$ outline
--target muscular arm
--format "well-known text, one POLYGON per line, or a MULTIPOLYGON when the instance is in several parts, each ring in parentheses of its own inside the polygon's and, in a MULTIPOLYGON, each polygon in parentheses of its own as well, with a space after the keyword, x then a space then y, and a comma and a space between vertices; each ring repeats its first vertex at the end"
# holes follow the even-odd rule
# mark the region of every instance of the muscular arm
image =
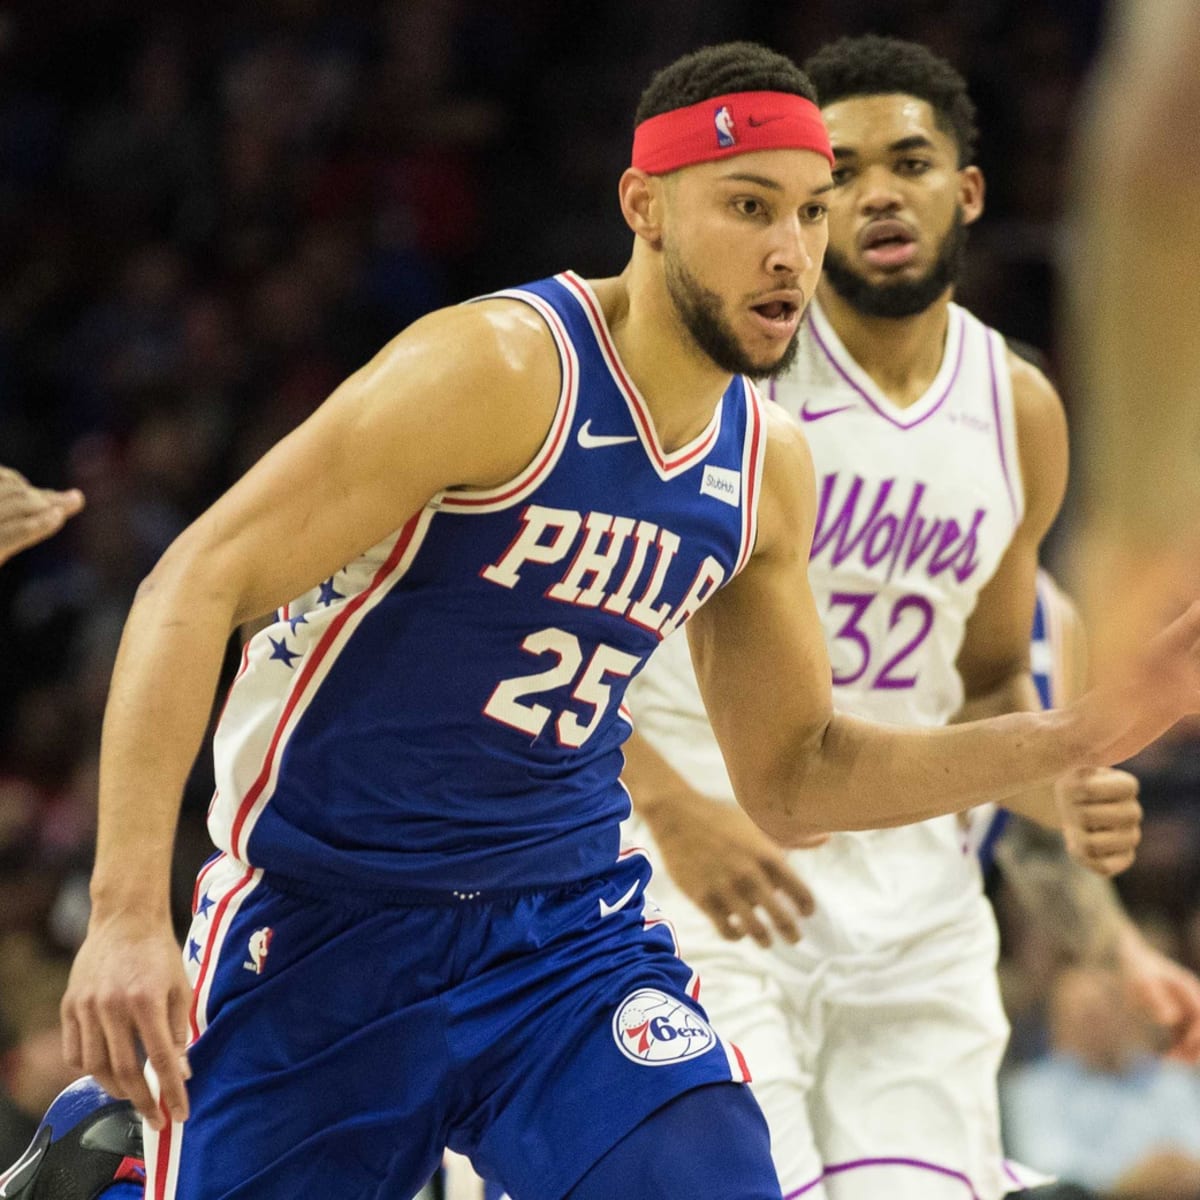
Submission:
POLYGON ((140 1074, 135 1040, 143 1043, 163 1085, 163 1101, 177 1120, 186 1115, 186 1099, 170 1047, 187 1043, 181 1025, 187 990, 170 930, 168 895, 171 849, 183 785, 206 726, 223 651, 231 630, 298 595, 400 527, 435 494, 452 485, 490 487, 515 475, 532 458, 550 423, 558 388, 558 363, 549 332, 532 311, 517 302, 492 302, 439 312, 415 324, 342 385, 313 416, 264 457, 243 479, 177 539, 141 587, 128 619, 114 671, 102 737, 99 823, 91 921, 63 1005, 66 1057, 134 1101, 152 1123, 161 1120, 140 1074), (128 849, 138 846, 139 870, 128 871, 128 849), (170 682, 170 704, 161 702, 163 680, 170 682))
POLYGON ((114 672, 102 741, 100 823, 93 892, 101 913, 111 896, 123 903, 131 886, 141 902, 165 913, 167 871, 132 880, 123 868, 121 843, 135 826, 152 862, 169 851, 177 800, 206 725, 224 646, 234 625, 260 617, 324 578, 402 525, 438 491, 453 485, 491 486, 515 475, 533 455, 549 423, 557 388, 557 363, 547 330, 525 306, 515 303, 472 306, 440 312, 416 324, 338 388, 319 411, 275 448, 173 544, 141 587, 130 613, 114 672), (173 703, 164 711, 157 701, 158 680, 171 679, 173 703))
POLYGON ((833 711, 829 663, 806 572, 816 506, 812 462, 801 432, 782 416, 772 414, 755 552, 746 568, 689 621, 689 640, 703 697, 740 803, 766 832, 786 843, 803 834, 839 829, 889 827, 995 800, 1080 765, 1123 760, 1134 745, 1154 739, 1197 699, 1199 665, 1193 659, 1200 618, 1199 604, 1155 643, 1143 669, 1107 692, 1093 692, 1068 711, 1016 714, 939 729, 913 729, 873 725, 833 711))

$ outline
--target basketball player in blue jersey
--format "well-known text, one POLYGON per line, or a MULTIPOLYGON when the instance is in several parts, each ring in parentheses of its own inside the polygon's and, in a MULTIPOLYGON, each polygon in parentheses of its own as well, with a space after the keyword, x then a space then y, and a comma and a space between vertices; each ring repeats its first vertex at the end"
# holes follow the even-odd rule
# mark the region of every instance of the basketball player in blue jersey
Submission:
POLYGON ((666 928, 643 909, 644 861, 618 854, 625 685, 663 637, 687 622, 707 700, 742 802, 767 831, 785 840, 840 826, 895 824, 989 800, 1076 767, 1121 760, 1200 706, 1200 603, 1150 644, 1135 671, 1064 710, 919 732, 874 725, 833 712, 826 651, 807 588, 805 542, 815 517, 812 469, 801 432, 761 403, 750 380, 786 365, 824 253, 831 153, 808 80, 789 61, 752 45, 712 47, 661 71, 644 94, 619 199, 635 245, 622 275, 589 283, 570 273, 428 316, 400 335, 179 538, 142 586, 127 623, 106 713, 92 916, 62 1007, 66 1056, 144 1114, 151 1198, 411 1197, 449 1144, 517 1200, 635 1196, 779 1200, 767 1138, 738 1050, 709 1025, 666 928), (169 922, 167 878, 180 792, 204 731, 226 639, 234 625, 274 609, 279 617, 248 644, 214 741, 218 787, 209 824, 219 851, 197 878, 194 922, 180 957, 169 922))
MULTIPOLYGON (((974 115, 962 77, 921 45, 869 36, 835 43, 810 61, 835 153, 825 274, 792 366, 771 383, 776 400, 804 429, 815 461, 817 504, 808 576, 828 642, 836 707, 861 718, 921 727, 1040 706, 1029 669, 1039 543, 1058 511, 1067 474, 1065 424, 1058 399, 1046 378, 951 298, 966 229, 983 211, 983 178, 973 165, 974 115)), ((816 1200, 954 1200, 965 1192, 996 1200, 1016 1182, 1001 1155, 996 1075, 1008 1032, 995 977, 997 930, 960 822, 945 816, 895 829, 835 834, 826 845, 786 855, 737 809, 719 738, 709 731, 686 643, 669 638, 630 687, 628 700, 641 737, 629 744, 627 779, 637 812, 628 837, 669 870, 656 873, 654 896, 675 925, 683 955, 699 971, 708 1012, 744 1049, 768 1123, 784 1193, 816 1200)), ((1139 833, 1135 779, 1118 771, 1085 771, 1005 803, 1045 826, 1063 826, 1073 851, 1106 873, 1130 863, 1139 833)), ((1200 986, 1171 963, 1158 962, 1158 978, 1173 984, 1184 974, 1185 1032, 1200 1029, 1200 986)))

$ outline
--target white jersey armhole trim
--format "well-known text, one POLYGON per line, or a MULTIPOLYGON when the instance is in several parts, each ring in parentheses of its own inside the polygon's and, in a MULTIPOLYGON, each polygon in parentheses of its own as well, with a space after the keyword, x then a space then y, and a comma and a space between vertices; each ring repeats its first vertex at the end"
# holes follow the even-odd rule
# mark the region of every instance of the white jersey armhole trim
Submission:
POLYGON ((767 435, 767 416, 762 398, 754 384, 749 379, 742 377, 747 414, 742 467, 743 489, 742 538, 740 550, 730 578, 736 576, 744 567, 753 553, 757 535, 757 512, 760 496, 767 435))
POLYGON ((518 300, 531 306, 546 322, 558 352, 562 378, 554 415, 543 443, 528 465, 512 479, 493 488, 467 491, 443 491, 434 496, 427 506, 437 510, 465 513, 489 513, 503 510, 522 502, 542 483, 555 467, 567 442, 577 406, 580 371, 577 353, 557 311, 539 296, 519 289, 510 289, 481 297, 477 300, 504 298, 518 300))
POLYGON ((1018 528, 1025 517, 1025 493, 1018 449, 1011 377, 1007 361, 1007 344, 999 332, 981 324, 986 340, 987 357, 991 386, 991 396, 1000 465, 1005 480, 1013 515, 1013 529, 1018 528))

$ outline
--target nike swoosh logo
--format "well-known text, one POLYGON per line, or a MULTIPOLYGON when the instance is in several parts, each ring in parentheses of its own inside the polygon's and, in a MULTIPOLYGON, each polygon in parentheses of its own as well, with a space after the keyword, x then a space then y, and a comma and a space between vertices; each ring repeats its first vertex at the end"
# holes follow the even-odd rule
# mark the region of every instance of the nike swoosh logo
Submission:
POLYGON ((801 417, 806 422, 813 422, 844 411, 854 407, 853 403, 845 404, 826 409, 810 410, 807 400, 801 410, 801 417))
POLYGON ((586 449, 597 448, 633 442, 637 440, 637 435, 597 435, 590 432, 591 419, 589 419, 578 431, 577 439, 580 446, 586 449))
POLYGON ((751 127, 759 127, 768 123, 779 120, 783 118, 782 114, 775 116, 771 116, 757 120, 754 116, 748 116, 747 121, 751 127))
POLYGON ((603 919, 624 908, 633 897, 639 886, 640 881, 635 881, 621 898, 610 906, 602 897, 599 901, 600 915, 603 919))

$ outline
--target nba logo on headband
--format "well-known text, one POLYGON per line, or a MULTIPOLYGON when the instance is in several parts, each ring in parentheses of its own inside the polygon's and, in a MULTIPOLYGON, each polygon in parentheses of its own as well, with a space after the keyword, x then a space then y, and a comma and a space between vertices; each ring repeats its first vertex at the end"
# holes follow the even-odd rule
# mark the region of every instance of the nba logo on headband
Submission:
POLYGON ((713 119, 717 137, 717 145, 722 148, 728 148, 735 145, 734 124, 732 115, 728 106, 723 104, 716 111, 713 119))
POLYGON ((726 94, 647 118, 635 127, 631 166, 648 174, 665 174, 690 165, 714 161, 748 152, 777 149, 804 149, 821 154, 832 166, 834 159, 827 132, 817 105, 798 94, 765 91, 726 94))

